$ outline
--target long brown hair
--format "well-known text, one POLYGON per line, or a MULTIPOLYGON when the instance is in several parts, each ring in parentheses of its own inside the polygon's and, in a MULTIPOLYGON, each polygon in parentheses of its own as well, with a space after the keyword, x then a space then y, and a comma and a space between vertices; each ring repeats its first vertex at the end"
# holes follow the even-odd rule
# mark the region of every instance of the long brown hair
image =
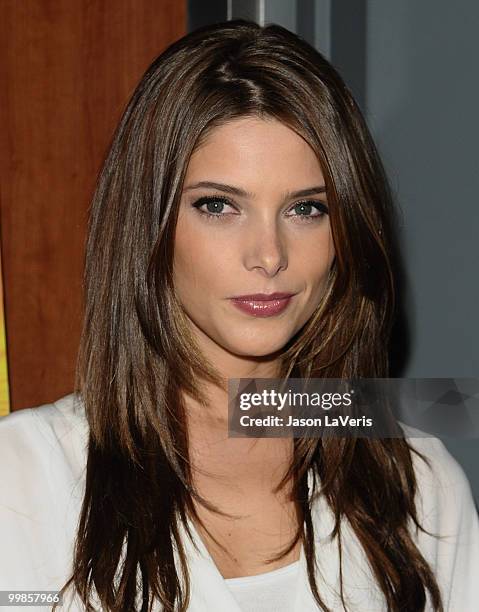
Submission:
MULTIPOLYGON (((186 553, 180 536, 182 524, 188 533, 187 517, 198 519, 192 500, 210 506, 193 488, 189 457, 182 391, 208 405, 199 382, 226 384, 213 365, 206 362, 192 336, 174 290, 172 270, 175 228, 184 175, 192 152, 214 127, 239 117, 253 116, 279 119, 307 141, 317 155, 325 176, 336 255, 325 294, 312 317, 282 350, 280 376, 347 378, 388 377, 388 347, 395 310, 394 231, 392 201, 384 171, 359 109, 344 82, 324 57, 299 37, 276 24, 264 27, 239 19, 198 29, 169 46, 146 71, 125 111, 100 176, 91 209, 85 267, 85 317, 79 353, 75 390, 84 403, 90 429, 85 492, 76 540, 72 575, 63 590, 72 584, 90 611, 93 595, 107 611, 149 610, 155 598, 169 611, 186 611, 190 595, 186 553), (180 567, 175 566, 175 547, 179 553, 180 567)), ((311 509, 319 484, 334 515, 340 555, 342 521, 348 520, 365 552, 390 611, 424 611, 427 591, 436 610, 442 610, 440 592, 432 571, 414 543, 407 527, 409 518, 419 527, 415 504, 416 483, 410 447, 405 439, 301 439, 294 440, 294 458, 282 484, 292 480, 300 525, 293 542, 276 559, 288 553, 302 538, 311 590, 321 610, 328 610, 316 585, 314 533, 311 509), (308 471, 315 473, 313 490, 307 488, 308 471)))

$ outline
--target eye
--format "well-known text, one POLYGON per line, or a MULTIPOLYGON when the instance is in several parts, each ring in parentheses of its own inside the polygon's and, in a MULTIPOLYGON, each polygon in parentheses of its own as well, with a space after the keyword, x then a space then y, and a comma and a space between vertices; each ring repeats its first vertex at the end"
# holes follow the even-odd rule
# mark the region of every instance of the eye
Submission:
POLYGON ((289 210, 299 214, 288 214, 285 216, 292 217, 301 218, 301 222, 308 222, 318 220, 328 214, 328 207, 322 202, 314 200, 305 201, 298 202, 289 210))
MULTIPOLYGON (((225 207, 229 207, 230 209, 237 210, 227 197, 214 195, 212 196, 204 196, 200 198, 192 204, 198 211, 202 215, 209 220, 224 220, 226 218, 239 213, 225 211, 225 207)), ((328 207, 322 202, 314 200, 296 202, 285 216, 295 219, 299 218, 299 222, 309 222, 318 221, 328 213, 328 207), (290 214, 292 210, 298 214, 290 214)))
POLYGON ((227 214, 236 214, 234 213, 230 213, 224 214, 224 207, 227 206, 234 208, 227 198, 220 196, 205 196, 200 198, 191 205, 198 209, 199 213, 211 218, 219 218, 227 216, 227 214), (206 209, 202 211, 202 207, 206 207, 206 209))

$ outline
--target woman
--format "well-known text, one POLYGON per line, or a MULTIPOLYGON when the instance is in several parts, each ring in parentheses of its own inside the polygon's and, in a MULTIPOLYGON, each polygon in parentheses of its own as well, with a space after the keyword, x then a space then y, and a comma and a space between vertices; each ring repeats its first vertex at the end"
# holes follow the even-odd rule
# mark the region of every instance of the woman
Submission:
POLYGON ((381 164, 358 108, 336 71, 316 50, 284 28, 234 21, 195 31, 170 46, 148 69, 127 107, 101 174, 91 210, 85 269, 85 318, 78 363, 76 393, 43 407, 10 415, 0 422, 2 461, 0 588, 62 591, 68 609, 141 610, 237 611, 242 610, 473 611, 479 592, 472 578, 479 562, 479 527, 468 482, 461 469, 438 439, 229 439, 227 427, 228 378, 388 377, 388 343, 394 318, 393 230, 391 198, 381 164))

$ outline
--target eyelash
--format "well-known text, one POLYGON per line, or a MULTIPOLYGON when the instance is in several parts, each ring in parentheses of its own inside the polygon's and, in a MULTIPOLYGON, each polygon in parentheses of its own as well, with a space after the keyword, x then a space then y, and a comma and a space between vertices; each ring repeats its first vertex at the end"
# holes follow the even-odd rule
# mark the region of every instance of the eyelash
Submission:
MULTIPOLYGON (((205 196, 200 198, 191 205, 198 210, 198 212, 208 220, 212 220, 217 221, 221 220, 229 214, 212 213, 200 210, 200 206, 213 201, 235 207, 229 199, 223 196, 205 196)), ((295 203, 292 207, 293 209, 302 204, 311 205, 318 210, 320 214, 312 215, 293 215, 291 216, 302 218, 301 223, 309 223, 321 220, 328 214, 328 209, 326 205, 319 201, 313 200, 302 200, 295 203)))

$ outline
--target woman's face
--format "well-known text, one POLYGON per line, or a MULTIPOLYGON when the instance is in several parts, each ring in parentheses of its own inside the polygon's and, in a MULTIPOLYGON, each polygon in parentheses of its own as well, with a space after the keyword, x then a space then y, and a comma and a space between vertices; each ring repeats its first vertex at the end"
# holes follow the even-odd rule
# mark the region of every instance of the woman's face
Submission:
POLYGON ((311 147, 292 130, 274 119, 241 118, 214 129, 191 157, 184 182, 175 239, 174 272, 175 289, 202 349, 209 355, 227 354, 244 357, 263 357, 281 349, 312 315, 325 289, 328 273, 334 258, 334 251, 322 170, 311 147), (231 298, 255 294, 272 294, 277 292, 294 294, 289 300, 246 300, 236 302, 231 298))

